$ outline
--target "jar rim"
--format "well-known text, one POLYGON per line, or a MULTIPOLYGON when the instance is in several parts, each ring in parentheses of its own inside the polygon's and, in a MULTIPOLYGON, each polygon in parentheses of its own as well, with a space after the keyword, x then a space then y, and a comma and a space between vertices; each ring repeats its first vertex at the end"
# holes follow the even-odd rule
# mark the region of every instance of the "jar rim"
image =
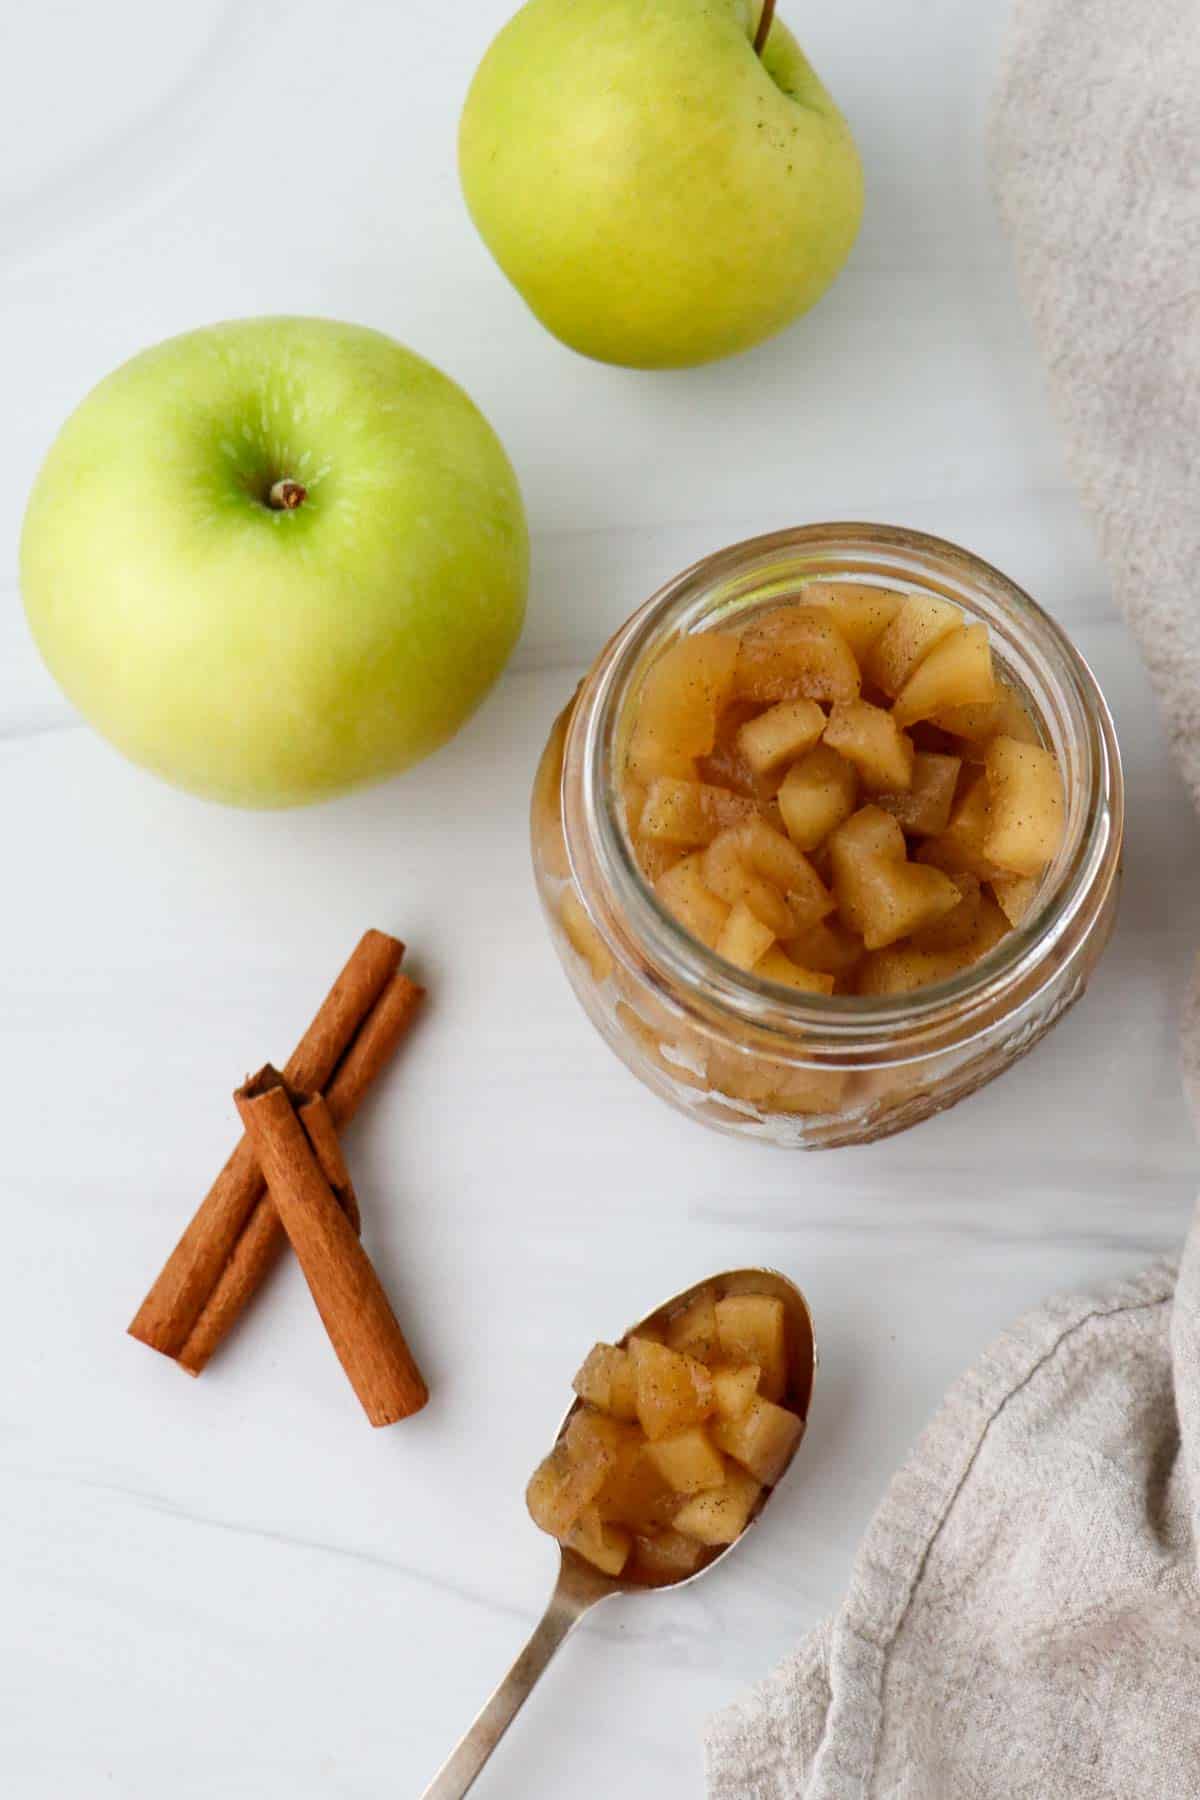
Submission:
MULTIPOLYGON (((839 521, 790 528, 740 541, 697 561, 658 589, 613 636, 588 677, 567 735, 563 778, 581 782, 583 819, 591 824, 586 845, 572 827, 573 809, 564 807, 568 853, 578 880, 581 865, 591 862, 615 904, 594 921, 614 951, 624 936, 673 996, 703 994, 705 1009, 759 1030, 812 1036, 814 1050, 829 1053, 876 1052, 902 1028, 910 1056, 915 1032, 937 1037, 953 1019, 956 1042, 970 1036, 974 1015, 981 1033, 1009 991, 1033 991, 1055 972, 1054 951, 1083 912, 1099 910, 1115 876, 1123 825, 1123 776, 1112 717, 1087 662, 1048 613, 1002 571, 949 540, 901 527, 839 521), (1073 716, 1069 745, 1079 764, 1068 790, 1067 829, 1033 913, 976 963, 945 980, 896 996, 805 995, 730 964, 686 930, 664 907, 637 865, 621 813, 614 761, 618 735, 643 672, 660 648, 692 627, 715 623, 713 597, 725 578, 747 583, 772 569, 785 588, 805 579, 880 579, 940 591, 940 582, 960 604, 982 597, 1019 631, 1025 650, 1039 658, 1073 716)), ((766 591, 742 604, 759 604, 772 596, 766 591)), ((595 891, 584 877, 581 891, 595 891)))

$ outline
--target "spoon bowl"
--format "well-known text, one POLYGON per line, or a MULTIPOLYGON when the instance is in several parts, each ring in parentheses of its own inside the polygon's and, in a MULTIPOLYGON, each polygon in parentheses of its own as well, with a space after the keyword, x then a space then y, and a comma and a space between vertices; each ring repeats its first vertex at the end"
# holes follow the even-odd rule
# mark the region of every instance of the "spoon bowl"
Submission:
MULTIPOLYGON (((602 1601, 620 1594, 647 1596, 678 1589, 700 1580, 739 1546, 775 1496, 804 1438, 802 1432, 785 1466, 770 1488, 764 1489, 746 1527, 732 1543, 722 1547, 693 1573, 670 1582, 653 1585, 606 1575, 572 1549, 560 1545, 559 1573, 547 1609, 523 1651, 420 1800, 458 1800, 466 1794, 559 1646, 584 1614, 602 1601)), ((625 1332, 619 1343, 666 1321, 706 1288, 715 1288, 724 1296, 749 1293, 770 1295, 784 1301, 787 1381, 783 1402, 806 1423, 818 1359, 811 1314, 802 1291, 788 1278, 776 1270, 749 1267, 710 1276, 662 1302, 625 1332)), ((556 1438, 561 1438, 583 1401, 575 1399, 561 1422, 556 1438)))

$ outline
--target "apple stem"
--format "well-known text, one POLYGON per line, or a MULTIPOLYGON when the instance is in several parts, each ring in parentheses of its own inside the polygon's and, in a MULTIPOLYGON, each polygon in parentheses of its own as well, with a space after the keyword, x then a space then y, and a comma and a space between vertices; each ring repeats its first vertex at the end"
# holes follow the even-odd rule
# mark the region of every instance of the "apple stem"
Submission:
POLYGON ((273 483, 268 496, 268 505, 275 510, 294 510, 302 504, 307 494, 306 488, 300 483, 290 478, 283 478, 273 483))
POLYGON ((757 55, 761 56, 771 29, 775 8, 775 0, 764 0, 753 45, 754 51, 757 55))

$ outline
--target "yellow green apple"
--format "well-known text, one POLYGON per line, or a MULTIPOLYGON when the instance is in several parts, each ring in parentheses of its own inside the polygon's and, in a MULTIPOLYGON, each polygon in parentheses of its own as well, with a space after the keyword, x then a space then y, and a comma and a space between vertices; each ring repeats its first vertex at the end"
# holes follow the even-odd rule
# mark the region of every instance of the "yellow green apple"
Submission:
POLYGON ((21 583, 31 630, 52 673, 84 716, 130 758, 196 794, 253 807, 293 805, 388 775, 425 756, 459 728, 494 682, 519 636, 527 591, 528 539, 517 479, 495 434, 463 390, 423 359, 372 329, 312 318, 258 318, 199 329, 146 350, 102 381, 70 417, 47 456, 29 500, 21 542, 21 583))
POLYGON ((813 305, 839 273, 858 231, 863 197, 861 166, 849 127, 789 31, 776 18, 757 54, 758 6, 749 0, 530 0, 493 40, 473 80, 461 120, 458 157, 464 194, 475 224, 500 266, 541 321, 568 346, 604 361, 651 369, 700 363, 746 349, 776 332, 813 305))

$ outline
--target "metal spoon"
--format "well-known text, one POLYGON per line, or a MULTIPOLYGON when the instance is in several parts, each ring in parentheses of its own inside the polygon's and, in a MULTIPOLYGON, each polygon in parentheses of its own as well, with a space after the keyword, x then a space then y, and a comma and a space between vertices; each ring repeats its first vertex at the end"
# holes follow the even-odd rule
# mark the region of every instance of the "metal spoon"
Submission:
MULTIPOLYGON (((602 1601, 620 1593, 648 1595, 664 1590, 623 1578, 606 1576, 571 1549, 561 1548, 559 1575, 546 1611, 520 1655, 422 1796, 420 1800, 458 1800, 467 1793, 558 1648, 586 1612, 602 1601)), ((759 1293, 777 1297, 784 1301, 789 1372, 786 1404, 803 1419, 807 1417, 817 1359, 812 1322, 805 1296, 787 1277, 770 1269, 747 1268, 712 1276, 659 1305, 625 1334, 626 1339, 678 1310, 703 1289, 714 1286, 720 1294, 759 1293)), ((668 1585, 673 1590, 703 1577, 743 1541, 745 1532, 693 1574, 668 1585)), ((748 1531, 772 1498, 787 1471, 786 1466, 775 1485, 761 1497, 748 1531)), ((562 1420, 559 1437, 580 1403, 576 1401, 562 1420)))

